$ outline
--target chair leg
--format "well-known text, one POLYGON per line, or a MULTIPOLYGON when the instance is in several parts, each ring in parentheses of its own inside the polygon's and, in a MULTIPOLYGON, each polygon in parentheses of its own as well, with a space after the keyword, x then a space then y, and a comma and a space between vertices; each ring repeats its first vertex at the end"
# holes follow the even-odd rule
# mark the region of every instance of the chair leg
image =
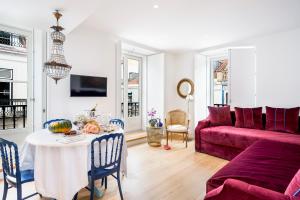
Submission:
POLYGON ((95 180, 91 179, 90 184, 90 200, 93 200, 94 198, 94 181, 95 180))
POLYGON ((188 134, 186 134, 186 149, 188 146, 188 134))
POLYGON ((4 184, 3 195, 2 200, 6 200, 8 188, 8 185, 6 181, 4 179, 4 184))
POLYGON ((105 189, 107 189, 107 177, 105 177, 105 189))
POLYGON ((122 200, 123 200, 123 196, 121 186, 120 178, 120 174, 118 171, 117 175, 117 179, 119 191, 121 199, 122 200))
POLYGON ((74 196, 72 200, 77 200, 78 195, 78 191, 74 196))
POLYGON ((22 200, 22 186, 21 185, 17 185, 17 200, 22 200))
POLYGON ((105 185, 104 184, 105 178, 102 178, 101 181, 101 186, 105 185))
POLYGON ((168 146, 169 132, 167 131, 166 131, 166 138, 167 142, 166 140, 166 145, 168 146))

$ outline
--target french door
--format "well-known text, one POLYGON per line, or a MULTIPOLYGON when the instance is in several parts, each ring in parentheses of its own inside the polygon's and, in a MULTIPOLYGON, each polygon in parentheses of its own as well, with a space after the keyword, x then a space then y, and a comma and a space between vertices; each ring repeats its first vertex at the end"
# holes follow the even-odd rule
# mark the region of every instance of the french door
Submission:
POLYGON ((125 131, 129 132, 131 131, 142 130, 142 94, 141 90, 142 82, 141 80, 142 76, 142 59, 143 58, 129 55, 123 55, 123 63, 121 66, 121 80, 122 78, 121 87, 122 98, 121 101, 121 112, 125 122, 125 131))
MULTIPOLYGON (((22 133, 25 134, 33 130, 33 89, 32 85, 33 79, 32 56, 32 32, 29 32, 0 25, 0 132, 7 136, 8 138, 13 135, 22 133)), ((17 140, 18 143, 18 138, 12 137, 17 140)))

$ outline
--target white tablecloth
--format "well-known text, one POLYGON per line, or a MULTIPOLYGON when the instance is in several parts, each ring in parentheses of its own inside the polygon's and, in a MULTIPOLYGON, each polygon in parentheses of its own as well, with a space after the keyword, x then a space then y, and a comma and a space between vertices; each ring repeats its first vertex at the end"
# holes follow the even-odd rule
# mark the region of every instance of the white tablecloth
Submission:
MULTIPOLYGON (((92 140, 101 135, 91 135, 93 134, 84 135, 83 139, 79 141, 66 144, 59 142, 65 137, 61 134, 54 134, 45 129, 30 134, 26 139, 21 152, 20 161, 21 170, 34 169, 36 191, 46 197, 54 198, 60 200, 71 200, 76 192, 88 185, 88 178, 87 174, 90 169, 90 146, 92 140)), ((127 166, 126 162, 127 154, 127 148, 125 138, 124 138, 121 161, 121 170, 126 176, 127 170, 127 166)), ((120 133, 124 131, 116 131, 120 133)))

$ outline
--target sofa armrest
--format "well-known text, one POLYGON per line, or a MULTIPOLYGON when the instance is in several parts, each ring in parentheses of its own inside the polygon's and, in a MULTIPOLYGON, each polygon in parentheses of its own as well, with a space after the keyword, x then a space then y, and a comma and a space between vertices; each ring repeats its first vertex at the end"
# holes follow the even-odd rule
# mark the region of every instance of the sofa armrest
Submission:
POLYGON ((210 122, 208 118, 203 120, 202 120, 198 122, 198 124, 195 129, 195 150, 198 152, 202 151, 201 150, 201 130, 210 126, 210 122))
POLYGON ((219 187, 213 190, 206 194, 205 199, 206 200, 232 200, 234 199, 245 200, 291 200, 288 196, 281 193, 264 188, 246 183, 238 180, 232 179, 227 179, 222 186, 219 187))

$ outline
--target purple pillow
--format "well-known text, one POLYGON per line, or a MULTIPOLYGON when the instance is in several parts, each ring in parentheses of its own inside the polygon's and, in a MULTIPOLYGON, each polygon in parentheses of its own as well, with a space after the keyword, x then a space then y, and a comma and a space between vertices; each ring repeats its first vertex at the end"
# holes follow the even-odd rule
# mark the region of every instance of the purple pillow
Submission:
POLYGON ((232 126, 232 123, 230 111, 230 106, 218 107, 214 107, 208 106, 209 113, 209 117, 210 123, 212 126, 232 126))
POLYGON ((236 118, 235 127, 242 128, 261 129, 263 128, 262 119, 262 107, 252 108, 243 108, 235 107, 235 114, 236 118))
POLYGON ((298 131, 298 127, 299 111, 300 107, 290 108, 278 108, 266 107, 266 130, 277 131, 287 132, 292 133, 297 133, 298 131))

